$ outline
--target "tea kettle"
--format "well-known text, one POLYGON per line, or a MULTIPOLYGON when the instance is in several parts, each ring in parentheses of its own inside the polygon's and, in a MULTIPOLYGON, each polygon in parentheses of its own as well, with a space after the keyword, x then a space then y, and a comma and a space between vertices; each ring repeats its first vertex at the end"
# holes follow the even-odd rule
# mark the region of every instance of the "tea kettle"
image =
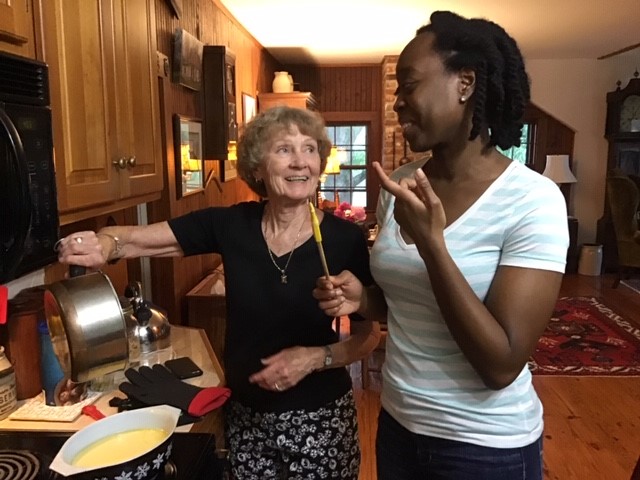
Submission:
POLYGON ((137 325, 134 330, 134 335, 138 338, 140 349, 140 353, 147 353, 166 348, 170 346, 170 337, 171 327, 165 311, 146 300, 142 296, 142 287, 141 282, 131 282, 125 289, 125 296, 130 302, 137 325))

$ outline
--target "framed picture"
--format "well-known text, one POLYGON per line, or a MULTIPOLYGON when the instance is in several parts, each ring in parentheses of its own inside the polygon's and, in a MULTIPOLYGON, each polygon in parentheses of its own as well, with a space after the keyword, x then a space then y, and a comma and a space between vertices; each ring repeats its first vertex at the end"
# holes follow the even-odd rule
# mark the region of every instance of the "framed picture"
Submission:
POLYGON ((243 124, 247 124, 256 114, 256 98, 246 93, 242 93, 243 111, 243 124))
POLYGON ((235 152, 235 146, 230 150, 229 155, 230 159, 220 161, 220 181, 225 182, 231 180, 237 177, 236 159, 235 152))
POLYGON ((178 198, 202 191, 204 190, 204 163, 202 153, 202 123, 200 119, 174 114, 173 119, 174 146, 175 166, 176 190, 178 198))
POLYGON ((193 90, 199 91, 202 86, 202 71, 203 43, 183 29, 177 29, 174 35, 172 81, 182 85, 193 90))

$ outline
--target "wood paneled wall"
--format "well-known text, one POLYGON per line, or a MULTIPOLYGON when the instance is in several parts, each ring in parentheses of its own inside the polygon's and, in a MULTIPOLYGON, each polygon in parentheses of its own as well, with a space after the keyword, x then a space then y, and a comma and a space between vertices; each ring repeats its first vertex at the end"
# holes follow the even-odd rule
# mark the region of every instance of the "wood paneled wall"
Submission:
POLYGON ((285 69, 292 75, 295 84, 299 84, 299 91, 309 91, 313 93, 318 103, 318 109, 321 113, 334 112, 362 112, 379 111, 381 103, 381 65, 327 66, 301 65, 285 65, 285 69))
MULTIPOLYGON (((157 50, 167 56, 171 62, 173 53, 172 44, 176 28, 182 28, 207 45, 224 45, 236 54, 236 83, 237 119, 242 120, 242 92, 257 97, 258 91, 270 91, 273 72, 281 68, 276 61, 226 10, 218 0, 192 0, 182 2, 182 14, 180 19, 174 16, 168 0, 156 0, 157 50)), ((163 221, 191 211, 210 206, 230 205, 239 201, 257 198, 239 178, 220 183, 215 177, 204 191, 178 199, 176 194, 175 163, 173 148, 172 115, 176 113, 199 118, 203 115, 202 94, 173 83, 168 79, 159 79, 165 166, 164 191, 161 199, 148 206, 149 222, 163 221)), ((197 257, 174 259, 151 259, 153 301, 168 311, 170 321, 175 324, 184 324, 187 320, 185 294, 220 263, 218 255, 206 255, 197 257)), ((218 163, 218 161, 206 161, 206 174, 218 163)))

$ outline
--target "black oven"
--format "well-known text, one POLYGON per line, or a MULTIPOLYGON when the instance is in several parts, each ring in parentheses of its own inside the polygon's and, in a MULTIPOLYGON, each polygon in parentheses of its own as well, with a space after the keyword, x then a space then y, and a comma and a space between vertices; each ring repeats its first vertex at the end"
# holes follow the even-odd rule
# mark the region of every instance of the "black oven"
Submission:
POLYGON ((42 267, 55 261, 54 245, 58 237, 59 230, 53 149, 51 115, 49 100, 48 67, 44 63, 0 51, 0 284, 11 280, 42 267))

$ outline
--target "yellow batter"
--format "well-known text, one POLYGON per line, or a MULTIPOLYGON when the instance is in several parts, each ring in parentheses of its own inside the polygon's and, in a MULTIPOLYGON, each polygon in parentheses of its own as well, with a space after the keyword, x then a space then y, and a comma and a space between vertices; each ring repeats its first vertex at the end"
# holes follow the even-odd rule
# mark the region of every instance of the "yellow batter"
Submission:
POLYGON ((84 449, 73 459, 72 464, 79 467, 90 468, 121 463, 137 457, 150 450, 161 443, 167 438, 168 434, 165 430, 159 429, 139 429, 119 433, 93 443, 84 449))

